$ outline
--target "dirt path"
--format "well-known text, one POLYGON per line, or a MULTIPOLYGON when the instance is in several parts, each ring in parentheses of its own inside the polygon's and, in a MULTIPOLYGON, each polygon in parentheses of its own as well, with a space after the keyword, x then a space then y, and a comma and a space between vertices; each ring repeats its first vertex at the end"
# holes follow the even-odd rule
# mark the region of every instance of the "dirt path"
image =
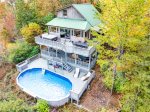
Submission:
POLYGON ((98 109, 105 107, 107 107, 107 103, 109 99, 110 97, 110 101, 108 108, 110 109, 110 112, 116 111, 116 109, 117 109, 119 105, 118 100, 118 98, 115 98, 119 96, 117 95, 115 95, 111 97, 111 99, 110 96, 110 91, 106 89, 107 88, 103 85, 102 80, 102 76, 100 75, 99 68, 98 66, 95 67, 96 75, 96 76, 92 82, 91 85, 90 89, 86 91, 81 100, 81 103, 80 104, 90 110, 94 112, 98 111, 98 109))

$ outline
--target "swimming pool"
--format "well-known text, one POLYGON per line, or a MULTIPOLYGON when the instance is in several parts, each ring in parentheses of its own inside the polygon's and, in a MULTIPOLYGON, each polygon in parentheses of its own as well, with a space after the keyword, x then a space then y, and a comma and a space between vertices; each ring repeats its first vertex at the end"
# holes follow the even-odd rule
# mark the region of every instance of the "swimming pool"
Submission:
POLYGON ((22 89, 24 91, 34 97, 43 99, 47 101, 52 106, 59 106, 64 104, 69 101, 70 91, 72 88, 72 83, 66 78, 55 73, 51 72, 51 71, 40 68, 33 68, 31 69, 26 70, 19 74, 19 76, 17 78, 17 83, 22 89))

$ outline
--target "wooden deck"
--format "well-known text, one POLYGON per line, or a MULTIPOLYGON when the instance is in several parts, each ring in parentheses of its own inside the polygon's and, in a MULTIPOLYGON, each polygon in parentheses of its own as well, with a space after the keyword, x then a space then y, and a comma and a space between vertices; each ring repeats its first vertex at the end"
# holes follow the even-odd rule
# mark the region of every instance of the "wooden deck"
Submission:
POLYGON ((93 72, 91 76, 85 81, 82 81, 81 78, 82 77, 88 73, 88 71, 80 70, 80 73, 79 78, 74 78, 74 74, 75 70, 71 71, 73 72, 68 72, 64 70, 60 69, 57 69, 51 66, 48 66, 47 61, 48 60, 38 57, 34 58, 33 57, 32 62, 29 58, 28 60, 30 60, 30 62, 24 61, 24 63, 23 62, 18 65, 17 64, 17 68, 19 68, 19 66, 20 66, 25 63, 28 66, 24 66, 24 68, 23 69, 19 69, 20 70, 34 68, 42 68, 47 69, 58 74, 67 78, 72 82, 72 90, 70 92, 70 98, 77 101, 78 104, 80 98, 85 90, 87 89, 89 84, 94 77, 95 76, 95 72, 93 72))

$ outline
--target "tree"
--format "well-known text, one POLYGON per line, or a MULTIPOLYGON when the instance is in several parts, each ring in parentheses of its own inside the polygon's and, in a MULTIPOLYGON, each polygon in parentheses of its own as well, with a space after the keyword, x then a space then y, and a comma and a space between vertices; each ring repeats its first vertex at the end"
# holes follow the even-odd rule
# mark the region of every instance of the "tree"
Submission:
POLYGON ((104 82, 107 87, 111 89, 111 93, 116 92, 120 92, 124 94, 122 101, 122 111, 135 111, 139 112, 148 111, 149 108, 145 108, 148 103, 149 96, 148 93, 149 89, 148 88, 149 85, 148 76, 150 68, 149 66, 150 58, 150 50, 149 52, 150 45, 148 35, 150 31, 150 24, 149 13, 150 15, 149 8, 150 0, 144 1, 146 0, 131 0, 133 1, 128 0, 124 1, 120 0, 112 0, 114 1, 106 0, 101 0, 99 4, 101 11, 102 11, 100 15, 98 15, 103 24, 100 27, 105 35, 101 35, 95 32, 93 33, 96 37, 93 41, 97 41, 100 43, 96 46, 99 53, 98 63, 102 72, 104 76, 104 82), (146 62, 148 64, 141 64, 146 62))
POLYGON ((24 0, 16 0, 15 4, 16 8, 16 26, 18 30, 19 30, 23 27, 31 22, 36 22, 37 18, 37 13, 35 7, 30 6, 28 2, 26 4, 24 0))
POLYGON ((1 32, 0 31, 1 35, 0 40, 2 41, 4 45, 3 44, 5 51, 7 48, 7 44, 9 40, 10 35, 7 29, 5 28, 3 28, 1 32))
POLYGON ((16 64, 25 60, 39 53, 39 47, 38 46, 34 46, 28 43, 24 42, 17 42, 16 45, 16 47, 12 49, 10 49, 8 59, 9 61, 15 63, 16 64))
POLYGON ((50 13, 55 14, 55 13, 57 10, 58 9, 61 7, 60 1, 58 0, 44 0, 44 2, 40 0, 33 0, 34 4, 35 2, 36 9, 38 13, 38 16, 43 17, 50 13))
POLYGON ((46 25, 46 23, 47 23, 53 19, 54 18, 54 14, 50 13, 47 14, 47 15, 43 17, 39 17, 37 20, 37 23, 42 27, 40 28, 44 31, 47 31, 48 29, 46 25))
POLYGON ((26 42, 33 44, 35 43, 35 41, 34 37, 42 33, 41 27, 37 24, 35 23, 29 23, 29 25, 27 25, 21 29, 21 33, 24 38, 25 38, 26 42))
POLYGON ((1 29, 0 34, 0 39, 2 43, 4 49, 5 51, 7 47, 7 43, 10 41, 11 41, 15 34, 14 30, 15 28, 15 20, 12 10, 11 12, 11 8, 5 3, 0 3, 0 31, 1 29))

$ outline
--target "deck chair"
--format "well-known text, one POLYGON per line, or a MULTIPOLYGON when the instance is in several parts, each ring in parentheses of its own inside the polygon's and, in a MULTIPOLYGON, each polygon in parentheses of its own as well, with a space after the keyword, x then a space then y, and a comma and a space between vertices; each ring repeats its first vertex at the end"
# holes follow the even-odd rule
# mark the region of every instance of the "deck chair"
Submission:
POLYGON ((77 67, 74 75, 75 78, 78 78, 79 77, 80 69, 78 68, 77 67))
POLYGON ((84 81, 90 77, 91 76, 91 72, 88 72, 87 75, 86 75, 82 77, 81 78, 82 81, 84 81))

